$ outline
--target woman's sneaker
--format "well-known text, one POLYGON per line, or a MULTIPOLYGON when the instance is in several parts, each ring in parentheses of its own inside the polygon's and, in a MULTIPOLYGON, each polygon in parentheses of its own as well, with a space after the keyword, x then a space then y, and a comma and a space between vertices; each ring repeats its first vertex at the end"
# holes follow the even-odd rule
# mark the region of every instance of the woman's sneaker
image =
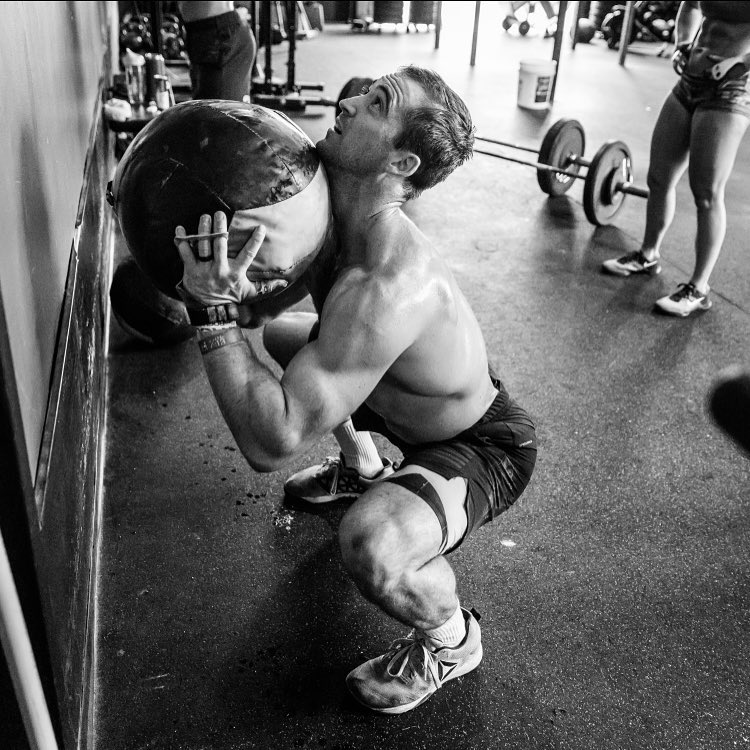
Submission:
POLYGON ((350 672, 346 679, 348 689, 357 701, 368 708, 381 713, 396 714, 407 712, 424 702, 447 681, 470 672, 478 666, 483 656, 480 628, 476 617, 470 612, 462 608, 466 626, 466 634, 462 642, 456 647, 439 647, 422 632, 414 629, 408 636, 395 640, 386 653, 366 662, 350 672))
POLYGON ((602 265, 604 270, 612 274, 622 276, 628 276, 632 274, 644 273, 654 275, 660 273, 661 269, 658 256, 652 260, 648 260, 641 251, 634 251, 618 258, 604 261, 602 265))
POLYGON ((685 317, 697 310, 707 310, 712 306, 712 302, 708 297, 708 291, 704 294, 698 291, 692 283, 678 284, 678 289, 674 294, 658 299, 655 304, 658 309, 668 314, 681 317, 685 317))
POLYGON ((358 496, 375 484, 393 474, 395 470, 394 464, 388 458, 382 458, 383 468, 378 474, 371 478, 364 477, 354 468, 348 467, 342 454, 338 458, 327 457, 323 463, 302 470, 291 476, 284 484, 285 494, 294 499, 316 504, 331 502, 343 497, 358 496))

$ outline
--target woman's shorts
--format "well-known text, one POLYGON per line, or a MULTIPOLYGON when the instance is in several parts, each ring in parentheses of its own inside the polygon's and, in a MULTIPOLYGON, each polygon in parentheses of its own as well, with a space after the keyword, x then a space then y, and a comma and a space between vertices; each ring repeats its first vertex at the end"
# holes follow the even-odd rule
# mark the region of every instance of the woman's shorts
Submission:
POLYGON ((716 81, 684 73, 671 92, 686 109, 691 114, 698 110, 719 110, 737 113, 750 119, 750 72, 740 77, 716 81))

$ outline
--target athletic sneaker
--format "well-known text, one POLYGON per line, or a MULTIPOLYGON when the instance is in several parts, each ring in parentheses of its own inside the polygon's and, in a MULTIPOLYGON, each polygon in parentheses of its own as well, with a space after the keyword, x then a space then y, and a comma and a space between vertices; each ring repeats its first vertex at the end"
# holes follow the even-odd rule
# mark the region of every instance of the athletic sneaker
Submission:
POLYGON ((359 474, 357 470, 346 465, 343 453, 338 458, 327 457, 323 463, 304 469, 290 477, 284 484, 285 493, 292 498, 316 504, 331 502, 342 497, 358 496, 374 484, 393 474, 395 470, 393 463, 387 458, 382 458, 383 468, 374 478, 367 478, 359 474))
POLYGON ((628 276, 632 274, 643 273, 654 275, 660 273, 661 269, 658 256, 652 260, 648 260, 643 253, 639 250, 627 254, 618 258, 604 261, 602 265, 605 270, 612 274, 622 276, 628 276))
POLYGON ((708 291, 704 294, 699 292, 692 283, 684 283, 678 285, 678 289, 674 294, 658 299, 655 304, 659 309, 666 313, 677 316, 685 317, 697 310, 707 310, 712 306, 712 302, 708 297, 708 291))
POLYGON ((366 662, 350 672, 346 679, 347 687, 358 702, 370 709, 381 713, 396 714, 407 712, 424 702, 446 682, 469 672, 478 667, 483 655, 480 629, 476 617, 470 612, 462 608, 467 630, 464 640, 456 647, 437 647, 422 631, 414 630, 407 636, 394 641, 386 653, 366 662))

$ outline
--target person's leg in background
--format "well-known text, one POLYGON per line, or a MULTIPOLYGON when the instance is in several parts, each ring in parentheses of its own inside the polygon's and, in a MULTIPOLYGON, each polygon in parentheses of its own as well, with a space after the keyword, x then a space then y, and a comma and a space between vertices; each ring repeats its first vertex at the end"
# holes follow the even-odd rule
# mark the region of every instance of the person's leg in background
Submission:
POLYGON ((257 51, 257 43, 250 27, 247 22, 240 20, 240 24, 227 39, 221 66, 221 76, 219 90, 223 94, 219 98, 235 100, 242 100, 246 96, 250 97, 253 70, 257 51))
POLYGON ((690 280, 700 292, 708 290, 708 280, 718 258, 726 232, 726 212, 724 198, 725 187, 733 168, 739 145, 748 125, 748 119, 740 114, 719 110, 698 110, 694 116, 689 174, 690 184, 695 200, 697 212, 697 231, 695 243, 696 267, 690 280))
POLYGON ((252 77, 257 49, 257 43, 249 25, 235 10, 230 12, 186 23, 186 46, 190 62, 193 99, 220 99, 241 101, 250 94, 252 77))
POLYGON ((607 260, 603 264, 604 270, 615 275, 626 276, 639 273, 655 274, 660 272, 659 253, 661 244, 674 217, 676 204, 676 187, 688 164, 692 116, 671 92, 663 105, 652 133, 647 181, 649 192, 646 210, 646 224, 640 249, 619 258, 607 260))
POLYGON ((657 300, 656 305, 658 309, 669 314, 684 317, 698 310, 706 310, 711 307, 709 279, 720 254, 726 232, 726 211, 724 199, 725 187, 733 168, 740 142, 747 128, 749 120, 746 115, 724 109, 701 109, 697 109, 693 117, 689 170, 690 185, 697 211, 697 228, 694 246, 695 254, 695 264, 693 272, 688 282, 680 284, 676 292, 657 300))

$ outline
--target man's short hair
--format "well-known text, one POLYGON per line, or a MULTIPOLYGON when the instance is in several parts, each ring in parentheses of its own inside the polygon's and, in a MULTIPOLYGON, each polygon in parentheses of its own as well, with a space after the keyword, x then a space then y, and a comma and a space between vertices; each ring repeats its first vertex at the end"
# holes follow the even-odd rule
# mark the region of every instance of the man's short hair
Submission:
POLYGON ((443 181, 458 167, 473 155, 474 135, 475 131, 469 111, 462 99, 452 90, 438 74, 433 71, 413 65, 398 68, 397 75, 408 78, 418 84, 425 92, 430 104, 411 108, 404 113, 401 132, 394 142, 394 148, 411 151, 420 157, 421 164, 417 171, 406 180, 407 199, 415 198, 423 191, 443 181))

